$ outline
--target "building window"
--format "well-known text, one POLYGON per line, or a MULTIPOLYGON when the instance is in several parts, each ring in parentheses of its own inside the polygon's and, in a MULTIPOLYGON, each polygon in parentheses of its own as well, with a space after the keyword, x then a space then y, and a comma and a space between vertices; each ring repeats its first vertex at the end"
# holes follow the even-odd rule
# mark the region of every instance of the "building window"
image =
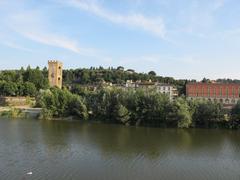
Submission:
POLYGON ((229 104, 229 99, 226 99, 225 102, 227 104, 229 104))
POLYGON ((201 96, 201 90, 199 86, 198 89, 198 96, 201 96))

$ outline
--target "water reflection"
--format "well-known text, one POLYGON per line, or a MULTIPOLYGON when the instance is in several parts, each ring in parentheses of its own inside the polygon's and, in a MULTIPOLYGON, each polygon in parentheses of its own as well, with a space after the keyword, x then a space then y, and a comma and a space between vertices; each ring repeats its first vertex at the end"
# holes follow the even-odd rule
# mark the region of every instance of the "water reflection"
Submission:
POLYGON ((32 169, 34 179, 132 179, 220 179, 239 179, 240 159, 240 131, 216 130, 190 129, 185 130, 175 129, 141 128, 143 127, 129 127, 91 123, 55 121, 17 120, 0 120, 0 173, 4 179, 22 179, 26 178, 23 172, 32 169))
POLYGON ((171 129, 161 129, 134 127, 126 127, 115 125, 93 124, 74 122, 71 123, 67 122, 43 121, 41 124, 41 138, 43 143, 49 151, 53 150, 53 153, 56 148, 61 148, 61 151, 68 150, 72 147, 73 144, 80 144, 86 148, 96 150, 104 156, 112 156, 113 154, 119 156, 129 156, 137 154, 144 154, 145 158, 153 159, 162 156, 162 157, 176 153, 180 155, 189 154, 189 153, 193 156, 202 155, 201 153, 212 157, 216 157, 220 155, 222 151, 229 150, 237 155, 239 151, 239 141, 240 137, 239 132, 224 130, 213 130, 193 129, 189 130, 171 129))

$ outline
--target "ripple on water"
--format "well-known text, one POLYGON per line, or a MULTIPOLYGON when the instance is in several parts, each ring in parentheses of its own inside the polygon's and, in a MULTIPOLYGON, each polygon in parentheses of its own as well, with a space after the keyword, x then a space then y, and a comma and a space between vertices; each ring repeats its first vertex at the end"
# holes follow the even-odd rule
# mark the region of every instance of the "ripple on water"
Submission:
POLYGON ((91 124, 64 122, 24 121, 0 121, 0 171, 1 179, 13 180, 17 179, 49 179, 54 180, 77 179, 121 180, 124 179, 134 180, 183 179, 230 179, 240 179, 240 132, 236 131, 230 133, 224 130, 213 131, 201 130, 189 130, 185 131, 170 129, 162 129, 136 128, 96 124, 91 124), (27 175, 28 172, 33 172, 33 175, 27 175))

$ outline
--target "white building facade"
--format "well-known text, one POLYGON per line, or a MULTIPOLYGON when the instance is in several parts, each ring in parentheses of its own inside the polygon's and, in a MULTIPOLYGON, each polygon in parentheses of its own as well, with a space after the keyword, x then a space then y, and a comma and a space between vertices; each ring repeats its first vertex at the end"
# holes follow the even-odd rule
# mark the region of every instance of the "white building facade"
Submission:
POLYGON ((170 100, 171 100, 175 99, 178 95, 178 92, 176 87, 172 85, 168 84, 164 84, 158 83, 156 85, 156 91, 159 93, 165 94, 169 96, 170 100))
POLYGON ((165 95, 169 96, 170 100, 171 100, 175 99, 178 95, 178 92, 176 87, 170 84, 157 83, 149 81, 150 82, 146 82, 136 81, 138 82, 127 81, 125 85, 125 88, 130 89, 142 89, 147 91, 148 90, 154 90, 159 93, 165 94, 165 95))

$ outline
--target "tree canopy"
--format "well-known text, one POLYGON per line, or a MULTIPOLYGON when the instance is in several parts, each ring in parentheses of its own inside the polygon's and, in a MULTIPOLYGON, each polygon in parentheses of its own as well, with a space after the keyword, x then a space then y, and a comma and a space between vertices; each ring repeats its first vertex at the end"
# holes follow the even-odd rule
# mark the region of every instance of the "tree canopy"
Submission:
POLYGON ((37 67, 37 68, 33 69, 29 66, 25 71, 23 67, 19 70, 12 70, 0 71, 0 96, 35 96, 37 92, 41 89, 46 89, 50 86, 48 84, 47 71, 45 67, 42 71, 41 69, 37 67))
POLYGON ((95 91, 91 91, 84 89, 78 90, 78 94, 74 94, 65 89, 61 90, 56 88, 52 88, 49 90, 42 91, 37 98, 37 102, 38 106, 43 108, 42 117, 64 117, 73 116, 82 119, 88 119, 108 123, 112 123, 128 125, 132 125, 158 127, 194 128, 240 128, 240 104, 239 102, 229 115, 230 119, 226 117, 226 111, 220 103, 211 102, 209 101, 199 100, 187 101, 184 97, 180 97, 173 101, 170 100, 166 95, 152 91, 132 90, 125 91, 118 88, 101 88, 95 91))

